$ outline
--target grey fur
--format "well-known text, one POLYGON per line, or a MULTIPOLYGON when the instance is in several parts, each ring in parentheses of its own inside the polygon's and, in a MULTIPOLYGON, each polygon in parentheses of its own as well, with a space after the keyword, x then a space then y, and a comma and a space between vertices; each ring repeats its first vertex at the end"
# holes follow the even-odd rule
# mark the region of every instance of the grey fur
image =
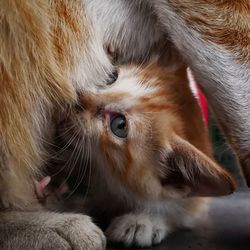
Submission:
POLYGON ((250 142, 250 66, 248 62, 244 64, 237 61, 238 52, 234 51, 227 51, 218 45, 209 42, 205 40, 191 27, 187 25, 181 17, 174 9, 169 1, 159 0, 153 2, 155 10, 166 30, 177 47, 182 53, 192 68, 198 81, 201 85, 207 96, 213 110, 228 140, 242 162, 249 165, 244 167, 246 178, 250 178, 250 164, 245 161, 249 158, 250 142))
POLYGON ((71 249, 78 250, 100 250, 105 249, 105 245, 106 243, 105 238, 102 232, 91 220, 88 216, 76 214, 63 214, 48 212, 1 212, 0 217, 0 249, 7 250, 26 250, 30 249, 49 250, 67 250, 71 249))

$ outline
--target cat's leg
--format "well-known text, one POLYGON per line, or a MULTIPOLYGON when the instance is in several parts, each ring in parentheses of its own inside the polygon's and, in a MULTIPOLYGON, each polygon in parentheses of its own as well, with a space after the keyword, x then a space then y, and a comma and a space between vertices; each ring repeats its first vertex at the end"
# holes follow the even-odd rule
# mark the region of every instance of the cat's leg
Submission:
POLYGON ((143 213, 138 212, 136 213, 131 213, 123 215, 114 219, 106 231, 106 235, 108 239, 113 242, 118 242, 122 243, 127 247, 134 246, 145 247, 149 247, 161 243, 163 240, 172 229, 171 225, 166 222, 165 215, 159 214, 153 214, 143 213))
POLYGON ((246 9, 250 7, 248 3, 241 1, 224 1, 224 3, 203 1, 158 0, 152 2, 159 17, 167 32, 171 37, 174 43, 182 53, 191 67, 198 81, 205 93, 221 127, 226 136, 239 158, 245 175, 250 183, 250 55, 249 48, 250 40, 248 35, 249 31, 249 20, 247 20, 246 9))
POLYGON ((10 250, 11 249, 19 250, 26 249, 39 249, 54 250, 58 249, 63 250, 63 249, 86 250, 100 250, 105 249, 106 241, 102 232, 91 220, 88 216, 76 214, 63 214, 48 212, 0 212, 0 249, 10 250))
POLYGON ((152 202, 152 207, 142 211, 133 212, 118 217, 113 220, 107 230, 106 235, 108 239, 113 242, 119 242, 128 247, 133 245, 141 247, 149 247, 160 243, 172 232, 179 228, 193 228, 198 224, 207 220, 209 208, 210 200, 209 198, 189 198, 189 199, 166 201, 156 208, 152 202))

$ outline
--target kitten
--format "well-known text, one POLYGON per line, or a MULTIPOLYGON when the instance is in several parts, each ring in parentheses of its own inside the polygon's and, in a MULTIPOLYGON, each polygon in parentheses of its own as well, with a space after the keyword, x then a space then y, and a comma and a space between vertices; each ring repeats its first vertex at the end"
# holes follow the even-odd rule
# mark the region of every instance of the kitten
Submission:
MULTIPOLYGON (((78 112, 69 116, 60 127, 61 145, 67 152, 63 151, 66 163, 69 167, 67 175, 71 175, 71 192, 80 183, 77 206, 80 205, 79 198, 82 193, 82 205, 94 216, 113 219, 106 232, 109 240, 125 243, 126 246, 137 245, 141 247, 149 246, 160 243, 168 233, 180 226, 190 226, 207 206, 206 200, 199 198, 189 198, 197 196, 213 196, 230 194, 235 190, 234 182, 228 173, 213 161, 206 127, 203 122, 199 106, 188 85, 186 66, 168 68, 159 66, 155 61, 147 66, 139 68, 134 66, 121 66, 118 71, 119 75, 115 83, 109 88, 101 90, 95 93, 86 91, 80 94, 79 101, 82 105, 78 112), (73 134, 77 134, 76 140, 73 134)), ((62 205, 69 208, 71 199, 68 195, 65 200, 61 197, 62 205)), ((52 166, 53 171, 50 175, 57 176, 56 168, 52 166)), ((63 170, 61 161, 59 171, 63 170)))

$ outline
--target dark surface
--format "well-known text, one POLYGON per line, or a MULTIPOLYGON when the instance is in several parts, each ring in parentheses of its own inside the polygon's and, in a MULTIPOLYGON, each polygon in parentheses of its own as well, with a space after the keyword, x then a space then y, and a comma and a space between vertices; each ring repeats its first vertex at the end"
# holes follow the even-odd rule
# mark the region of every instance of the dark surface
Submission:
MULTIPOLYGON (((211 209, 208 222, 203 224, 191 231, 180 231, 168 236, 166 240, 161 245, 146 249, 163 250, 163 249, 172 250, 191 250, 189 249, 198 250, 250 250, 250 190, 243 189, 228 197, 218 198, 214 198, 212 201, 211 209)), ((122 248, 109 247, 108 250, 117 250, 122 248)), ((133 248, 134 250, 138 248, 133 248)))

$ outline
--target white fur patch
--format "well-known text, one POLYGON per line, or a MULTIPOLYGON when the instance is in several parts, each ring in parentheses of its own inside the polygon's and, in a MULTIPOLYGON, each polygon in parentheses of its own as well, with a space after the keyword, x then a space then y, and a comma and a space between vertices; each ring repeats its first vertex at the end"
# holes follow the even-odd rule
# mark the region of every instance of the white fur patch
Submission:
POLYGON ((127 93, 134 97, 134 98, 143 97, 148 95, 155 91, 155 88, 146 85, 142 83, 138 75, 140 70, 135 67, 133 69, 132 67, 128 69, 124 68, 121 68, 117 81, 108 89, 104 90, 104 94, 105 92, 114 93, 127 93))
POLYGON ((116 242, 122 242, 128 247, 134 245, 141 247, 149 247, 153 245, 161 243, 168 233, 170 229, 165 221, 162 217, 158 215, 152 216, 145 214, 128 214, 115 218, 107 230, 106 234, 109 240, 116 242))

